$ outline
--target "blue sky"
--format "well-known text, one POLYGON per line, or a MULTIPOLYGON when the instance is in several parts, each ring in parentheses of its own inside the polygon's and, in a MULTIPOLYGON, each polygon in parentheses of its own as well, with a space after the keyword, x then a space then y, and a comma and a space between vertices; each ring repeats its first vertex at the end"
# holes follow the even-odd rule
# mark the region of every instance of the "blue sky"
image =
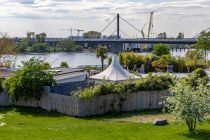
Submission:
MULTIPOLYGON (((145 30, 147 32, 149 13, 154 10, 154 36, 158 33, 166 31, 169 36, 177 36, 178 32, 184 32, 187 37, 191 37, 207 27, 210 27, 210 0, 0 0, 0 32, 6 32, 11 36, 25 36, 27 31, 33 31, 37 33, 46 32, 49 37, 65 37, 69 35, 69 32, 60 30, 58 29, 79 28, 86 31, 91 30, 99 31, 115 17, 116 13, 120 13, 121 16, 140 29, 147 23, 145 30)), ((139 37, 142 35, 121 21, 121 30, 127 33, 129 37, 139 37)), ((109 35, 116 30, 115 22, 111 27, 103 33, 109 35)))

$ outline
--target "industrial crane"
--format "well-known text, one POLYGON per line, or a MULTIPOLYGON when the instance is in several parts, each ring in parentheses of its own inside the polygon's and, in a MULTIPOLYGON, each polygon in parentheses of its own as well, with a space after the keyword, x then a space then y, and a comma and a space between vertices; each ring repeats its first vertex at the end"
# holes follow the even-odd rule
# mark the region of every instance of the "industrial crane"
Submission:
POLYGON ((85 31, 84 30, 78 29, 69 28, 71 29, 61 29, 59 30, 70 31, 72 39, 73 37, 73 31, 77 31, 77 35, 79 39, 80 33, 81 32, 85 31))
MULTIPOLYGON (((152 34, 153 26, 153 16, 154 12, 152 12, 150 13, 149 24, 148 31, 147 38, 150 38, 152 34)), ((144 29, 147 23, 143 26, 143 27, 141 31, 142 37, 145 38, 146 38, 146 36, 144 32, 144 29)))
POLYGON ((150 14, 150 18, 148 32, 148 37, 149 39, 151 34, 152 36, 153 24, 153 16, 154 12, 151 12, 150 14))

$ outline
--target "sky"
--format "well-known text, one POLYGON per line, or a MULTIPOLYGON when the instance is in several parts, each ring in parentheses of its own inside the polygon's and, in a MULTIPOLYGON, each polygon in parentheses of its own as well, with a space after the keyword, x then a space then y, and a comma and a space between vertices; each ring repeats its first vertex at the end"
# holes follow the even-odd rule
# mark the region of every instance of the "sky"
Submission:
MULTIPOLYGON (((187 38, 193 37, 201 31, 209 27, 210 27, 210 0, 0 0, 0 32, 7 33, 12 37, 19 36, 17 37, 22 37, 26 36, 26 32, 31 31, 38 33, 45 32, 48 37, 66 37, 70 35, 69 30, 60 30, 63 29, 69 29, 71 28, 84 30, 86 32, 91 30, 100 31, 119 13, 122 18, 126 20, 140 30, 146 25, 143 32, 147 33, 148 28, 150 12, 154 11, 153 26, 153 36, 155 36, 161 32, 166 32, 169 37, 176 37, 179 32, 183 32, 187 38)), ((121 35, 125 38, 125 34, 129 37, 141 37, 141 34, 123 21, 121 19, 120 24, 121 35)), ((116 31, 116 22, 113 22, 108 29, 103 32, 103 34, 110 35, 116 31)), ((77 35, 77 33, 73 31, 73 35, 77 35)))

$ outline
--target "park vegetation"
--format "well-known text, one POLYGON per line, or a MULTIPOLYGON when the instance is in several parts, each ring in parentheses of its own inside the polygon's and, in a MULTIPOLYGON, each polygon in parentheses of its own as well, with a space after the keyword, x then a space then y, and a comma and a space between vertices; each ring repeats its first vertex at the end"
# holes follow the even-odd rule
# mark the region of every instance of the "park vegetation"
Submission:
POLYGON ((41 96, 44 91, 44 86, 49 85, 54 82, 53 77, 53 75, 48 72, 46 72, 47 68, 44 62, 44 61, 34 58, 33 58, 28 61, 24 62, 22 62, 23 66, 21 70, 17 70, 14 75, 13 75, 6 79, 3 85, 5 90, 8 90, 9 96, 14 100, 18 100, 21 98, 25 99, 26 100, 31 98, 40 99, 41 96))
POLYGON ((178 119, 181 121, 183 121, 187 124, 189 131, 194 133, 198 122, 201 123, 206 119, 209 112, 210 107, 209 102, 210 89, 206 85, 208 81, 208 78, 206 72, 201 69, 197 69, 197 70, 187 77, 180 80, 174 82, 174 85, 169 89, 170 93, 174 96, 167 96, 164 104, 166 109, 171 113, 178 119))
POLYGON ((173 85, 173 78, 168 75, 158 76, 150 74, 148 77, 142 78, 139 80, 134 81, 130 80, 118 83, 109 83, 103 82, 93 87, 83 89, 76 91, 74 95, 79 97, 80 98, 89 98, 95 96, 113 94, 130 94, 135 93, 138 91, 146 91, 161 90, 165 90, 169 88, 172 83, 173 85))
POLYGON ((170 54, 170 50, 167 45, 159 44, 161 45, 156 45, 154 46, 154 50, 151 54, 141 55, 131 52, 123 53, 119 53, 118 57, 119 59, 120 64, 130 71, 135 71, 141 68, 141 67, 144 63, 145 73, 152 72, 163 72, 168 71, 169 65, 173 66, 173 71, 183 73, 187 72, 191 72, 198 68, 206 68, 206 62, 209 67, 210 65, 210 61, 205 62, 204 58, 204 54, 202 50, 188 50, 184 57, 178 56, 180 57, 174 57, 170 54))

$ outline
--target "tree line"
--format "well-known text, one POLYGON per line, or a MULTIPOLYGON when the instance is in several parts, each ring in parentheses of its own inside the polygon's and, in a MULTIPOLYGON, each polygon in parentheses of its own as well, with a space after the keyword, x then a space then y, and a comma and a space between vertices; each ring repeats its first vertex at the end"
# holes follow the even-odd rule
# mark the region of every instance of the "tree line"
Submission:
POLYGON ((47 42, 46 44, 45 40, 47 36, 46 33, 35 34, 34 32, 28 32, 27 35, 28 36, 21 41, 21 42, 17 44, 17 52, 59 52, 57 51, 71 52, 82 51, 83 49, 83 47, 75 44, 71 39, 65 39, 59 42, 54 46, 50 46, 47 42))

